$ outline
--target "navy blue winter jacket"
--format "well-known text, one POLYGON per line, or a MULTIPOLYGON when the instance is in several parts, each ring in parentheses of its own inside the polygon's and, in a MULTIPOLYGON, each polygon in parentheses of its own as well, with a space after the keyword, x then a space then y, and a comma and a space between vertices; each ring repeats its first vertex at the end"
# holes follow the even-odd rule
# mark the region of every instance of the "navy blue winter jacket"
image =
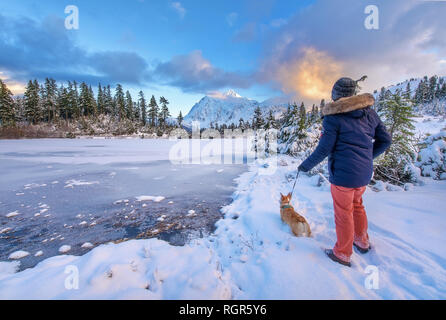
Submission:
POLYGON ((373 173, 373 159, 383 153, 391 145, 391 138, 376 112, 370 107, 374 102, 373 96, 369 94, 355 96, 341 99, 326 105, 322 110, 323 120, 323 129, 321 138, 317 147, 313 153, 299 166, 299 170, 307 172, 321 162, 328 156, 329 180, 334 185, 350 188, 359 188, 369 184, 373 173))

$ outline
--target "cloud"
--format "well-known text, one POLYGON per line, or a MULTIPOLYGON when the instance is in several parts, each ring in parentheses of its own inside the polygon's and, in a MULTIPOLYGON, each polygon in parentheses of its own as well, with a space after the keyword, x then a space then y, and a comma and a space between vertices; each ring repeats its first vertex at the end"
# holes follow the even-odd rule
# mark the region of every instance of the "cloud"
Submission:
POLYGON ((158 64, 154 71, 154 76, 165 84, 181 88, 185 92, 193 92, 202 93, 227 87, 244 88, 248 88, 253 84, 251 75, 247 75, 240 72, 228 72, 213 66, 210 61, 204 58, 201 51, 197 50, 185 55, 180 55, 173 57, 170 61, 158 64))
POLYGON ((172 2, 170 5, 172 9, 174 9, 180 17, 181 18, 183 19, 184 18, 186 14, 186 10, 182 5, 180 2, 172 2))
POLYGON ((270 22, 270 26, 274 28, 279 28, 286 24, 287 22, 287 20, 283 18, 278 18, 280 19, 275 19, 270 22))
POLYGON ((226 16, 226 21, 230 27, 234 26, 235 23, 238 17, 238 14, 235 12, 233 12, 231 13, 226 16))
POLYGON ((252 76, 236 72, 227 72, 212 65, 210 61, 203 57, 201 51, 194 51, 188 54, 175 56, 169 61, 163 62, 155 62, 149 65, 145 59, 135 52, 117 51, 104 51, 90 52, 77 45, 72 33, 64 28, 62 19, 54 17, 48 17, 40 23, 28 18, 10 18, 0 15, 0 68, 2 79, 8 79, 8 83, 20 89, 20 84, 25 84, 30 79, 42 79, 50 77, 60 81, 76 80, 95 85, 99 82, 112 85, 117 83, 128 84, 146 85, 157 82, 170 85, 178 88, 185 92, 204 93, 210 90, 218 90, 226 87, 245 88, 250 87, 253 82, 252 76))
POLYGON ((132 52, 112 51, 106 51, 104 52, 99 52, 92 54, 88 57, 88 61, 89 65, 94 66, 95 70, 101 74, 105 75, 109 78, 114 79, 119 79, 119 81, 126 83, 141 83, 148 80, 150 77, 147 63, 142 57, 137 54, 132 52))
POLYGON ((256 24, 252 22, 248 23, 246 23, 241 29, 237 31, 233 38, 234 43, 235 42, 249 42, 254 40, 256 33, 256 24))
POLYGON ((446 25, 446 6, 441 3, 429 3, 412 0, 375 1, 380 13, 380 30, 367 30, 364 26, 366 4, 356 0, 318 0, 314 4, 299 12, 288 20, 287 24, 271 34, 264 44, 264 51, 257 79, 264 83, 268 82, 285 92, 294 91, 296 96, 307 100, 314 96, 312 92, 320 94, 322 98, 330 97, 331 86, 337 76, 348 76, 356 79, 365 74, 370 77, 364 86, 365 90, 371 91, 384 85, 389 85, 407 78, 435 74, 446 74, 446 65, 439 62, 446 57, 446 39, 445 35, 446 25))
POLYGON ((25 85, 22 83, 10 79, 9 77, 10 76, 5 73, 6 72, 0 71, 0 79, 4 82, 14 95, 23 94, 25 91, 25 85))
POLYGON ((283 92, 287 94, 299 92, 302 98, 309 99, 313 101, 328 97, 326 92, 330 92, 333 83, 342 76, 342 66, 340 62, 336 61, 325 52, 318 51, 313 48, 302 48, 297 59, 288 61, 279 65, 275 74, 276 79, 280 84, 283 92))
POLYGON ((150 72, 144 59, 136 53, 119 51, 89 52, 77 45, 72 33, 64 28, 64 21, 57 17, 47 17, 40 23, 28 18, 11 18, 0 15, 0 70, 9 76, 13 82, 23 83, 32 78, 39 78, 52 77, 61 81, 74 80, 87 81, 94 85, 99 81, 106 83, 120 83, 139 84, 150 79, 150 72))
POLYGON ((56 68, 71 65, 76 66, 83 62, 86 52, 73 44, 73 40, 65 30, 62 19, 52 17, 48 17, 40 23, 27 18, 23 18, 13 19, 0 15, 0 50, 2 53, 0 56, 0 67, 11 71, 22 72, 28 70, 50 68, 56 68))

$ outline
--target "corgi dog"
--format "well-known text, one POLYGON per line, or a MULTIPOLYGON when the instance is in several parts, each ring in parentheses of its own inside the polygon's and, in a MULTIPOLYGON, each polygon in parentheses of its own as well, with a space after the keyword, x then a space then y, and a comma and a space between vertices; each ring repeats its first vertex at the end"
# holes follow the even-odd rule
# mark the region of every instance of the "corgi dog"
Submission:
POLYGON ((309 225, 304 217, 298 214, 290 204, 291 198, 291 192, 286 197, 281 193, 280 209, 280 213, 282 221, 286 222, 290 227, 294 235, 298 237, 303 236, 311 237, 311 230, 309 225))

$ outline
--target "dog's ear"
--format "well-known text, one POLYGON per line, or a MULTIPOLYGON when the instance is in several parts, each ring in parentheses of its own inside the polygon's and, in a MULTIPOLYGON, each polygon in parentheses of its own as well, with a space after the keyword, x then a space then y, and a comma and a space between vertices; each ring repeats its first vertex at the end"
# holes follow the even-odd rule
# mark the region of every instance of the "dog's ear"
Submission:
POLYGON ((287 197, 291 200, 291 193, 292 192, 288 193, 287 197))

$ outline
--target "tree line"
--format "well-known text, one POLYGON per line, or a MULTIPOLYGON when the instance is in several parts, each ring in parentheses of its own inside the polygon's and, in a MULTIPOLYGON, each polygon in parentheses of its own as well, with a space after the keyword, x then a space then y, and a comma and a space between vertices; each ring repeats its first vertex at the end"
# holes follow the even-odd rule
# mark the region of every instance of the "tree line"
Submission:
MULTIPOLYGON (((139 91, 138 97, 134 100, 130 92, 124 90, 121 84, 117 84, 113 91, 110 85, 102 86, 99 82, 96 96, 91 86, 83 82, 79 84, 75 81, 70 81, 66 84, 57 85, 56 80, 47 77, 43 83, 39 83, 37 79, 28 81, 23 97, 15 97, 4 81, 0 80, 0 121, 3 126, 14 126, 17 122, 30 124, 49 123, 55 123, 62 120, 67 121, 73 121, 88 117, 92 118, 102 115, 107 115, 119 121, 128 120, 137 123, 141 126, 149 126, 153 128, 165 128, 171 125, 168 120, 171 116, 168 106, 169 102, 165 97, 161 96, 158 101, 153 94, 148 103, 143 92, 139 91)), ((183 120, 181 111, 177 118, 179 126, 183 120)))
MULTIPOLYGON (((280 130, 284 126, 291 125, 291 123, 299 123, 300 127, 300 131, 302 131, 310 126, 315 122, 319 121, 320 117, 319 113, 320 107, 313 105, 311 111, 307 112, 304 102, 299 105, 296 103, 288 104, 286 111, 277 119, 272 110, 269 110, 265 117, 259 105, 254 110, 252 120, 246 120, 242 118, 239 119, 238 123, 232 123, 228 125, 224 123, 220 125, 218 123, 210 122, 210 129, 215 129, 223 133, 225 129, 240 129, 245 130, 250 129, 257 130, 261 129, 265 130, 274 129, 280 130)), ((323 105, 325 103, 323 99, 322 101, 323 105)))
MULTIPOLYGON (((404 90, 399 89, 400 94, 402 94, 406 97, 412 100, 413 103, 418 104, 427 104, 438 101, 446 99, 446 82, 443 77, 439 77, 435 75, 431 77, 425 76, 421 79, 414 91, 410 84, 415 80, 413 78, 408 81, 404 90)), ((378 100, 382 102, 390 97, 391 93, 388 89, 382 87, 380 91, 378 96, 378 100)))

